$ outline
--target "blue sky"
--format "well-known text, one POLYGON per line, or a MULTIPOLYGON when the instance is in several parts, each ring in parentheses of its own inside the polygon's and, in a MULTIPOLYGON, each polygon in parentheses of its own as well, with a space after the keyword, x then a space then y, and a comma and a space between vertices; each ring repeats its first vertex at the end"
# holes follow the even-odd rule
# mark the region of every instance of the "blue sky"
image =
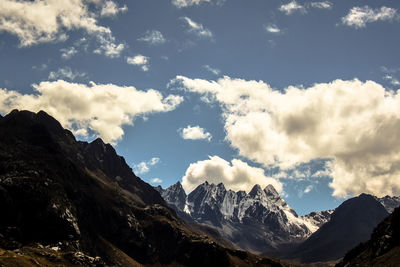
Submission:
POLYGON ((106 0, 30 1, 0 0, 0 113, 5 114, 14 108, 47 111, 77 135, 78 139, 91 141, 98 136, 111 143, 140 177, 151 184, 166 187, 180 180, 188 192, 203 181, 222 182, 233 190, 248 190, 255 182, 265 186, 271 182, 298 213, 334 208, 346 198, 364 192, 380 196, 400 194, 400 143, 397 139, 400 127, 400 96, 396 93, 400 85, 399 44, 400 14, 398 1, 364 1, 202 0, 149 0, 115 1, 106 0))

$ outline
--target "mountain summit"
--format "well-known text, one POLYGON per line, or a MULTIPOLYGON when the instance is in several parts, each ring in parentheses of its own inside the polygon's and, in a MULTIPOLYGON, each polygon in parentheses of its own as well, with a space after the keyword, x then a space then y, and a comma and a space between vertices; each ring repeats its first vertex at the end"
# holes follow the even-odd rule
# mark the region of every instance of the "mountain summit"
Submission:
POLYGON ((231 190, 227 190, 222 183, 216 185, 212 183, 205 182, 196 187, 187 197, 180 183, 179 182, 164 190, 160 187, 157 188, 166 202, 182 216, 190 217, 193 221, 217 228, 221 234, 233 243, 239 248, 249 250, 255 252, 263 252, 277 249, 280 244, 303 241, 315 231, 325 222, 329 220, 331 212, 314 214, 319 217, 318 221, 313 216, 305 217, 300 217, 280 196, 273 186, 269 185, 262 189, 260 185, 256 184, 249 193, 242 191, 235 192, 231 190))

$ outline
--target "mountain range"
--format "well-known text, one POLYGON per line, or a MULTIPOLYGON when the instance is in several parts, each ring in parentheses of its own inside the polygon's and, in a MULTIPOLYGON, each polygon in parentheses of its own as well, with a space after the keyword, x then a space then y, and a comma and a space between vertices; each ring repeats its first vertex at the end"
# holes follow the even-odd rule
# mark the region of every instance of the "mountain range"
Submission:
POLYGON ((123 158, 117 155, 113 147, 98 138, 90 143, 77 141, 70 131, 63 129, 59 122, 43 111, 36 113, 15 110, 0 119, 0 266, 141 266, 145 265, 182 266, 281 266, 278 262, 235 249, 213 229, 188 222, 178 217, 172 209, 168 207, 158 192, 134 174, 123 158))
POLYGON ((283 266, 297 266, 266 258, 272 256, 295 262, 310 263, 318 261, 336 261, 352 248, 337 266, 376 266, 373 264, 398 263, 399 242, 398 225, 400 197, 388 197, 380 198, 365 194, 347 200, 334 210, 322 211, 299 216, 280 196, 272 185, 262 188, 257 184, 249 192, 228 190, 222 183, 217 185, 205 182, 187 195, 179 182, 165 190, 160 187, 154 188, 135 175, 122 157, 117 154, 113 147, 99 139, 89 142, 77 141, 71 132, 62 128, 59 122, 44 112, 15 111, 0 118, 0 266, 283 266))
POLYGON ((250 192, 227 190, 222 183, 217 185, 206 182, 200 185, 187 195, 179 181, 178 182, 164 190, 160 186, 156 188, 169 206, 176 210, 180 216, 201 224, 213 227, 238 248, 260 254, 294 260, 305 263, 335 260, 343 256, 345 252, 362 241, 366 241, 375 226, 400 204, 400 198, 387 196, 380 198, 364 194, 346 201, 334 210, 320 211, 300 216, 282 199, 273 186, 269 185, 263 189, 259 185, 255 185, 250 192))

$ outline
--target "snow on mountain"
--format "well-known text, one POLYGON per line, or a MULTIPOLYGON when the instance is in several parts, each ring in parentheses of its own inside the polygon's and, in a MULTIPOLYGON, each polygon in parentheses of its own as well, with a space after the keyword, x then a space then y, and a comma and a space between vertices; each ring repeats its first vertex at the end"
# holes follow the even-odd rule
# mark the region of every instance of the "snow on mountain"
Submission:
POLYGON ((387 196, 380 198, 376 198, 385 208, 389 213, 391 213, 395 210, 394 209, 400 206, 400 197, 396 196, 394 196, 392 197, 387 195, 387 196))
POLYGON ((263 189, 259 185, 255 185, 250 192, 227 190, 222 183, 217 185, 206 182, 200 185, 187 196, 186 196, 180 182, 164 190, 160 187, 156 188, 160 193, 168 204, 175 209, 181 214, 186 213, 196 222, 217 228, 222 234, 240 248, 249 250, 256 252, 263 246, 272 249, 283 243, 303 241, 319 228, 324 223, 329 219, 330 212, 322 213, 316 213, 312 215, 304 216, 299 216, 280 196, 273 186, 269 185, 263 189))
POLYGON ((329 210, 317 212, 312 212, 306 215, 301 216, 301 217, 305 223, 312 232, 314 232, 320 228, 321 226, 329 221, 331 217, 331 215, 334 211, 334 209, 330 210, 329 210))

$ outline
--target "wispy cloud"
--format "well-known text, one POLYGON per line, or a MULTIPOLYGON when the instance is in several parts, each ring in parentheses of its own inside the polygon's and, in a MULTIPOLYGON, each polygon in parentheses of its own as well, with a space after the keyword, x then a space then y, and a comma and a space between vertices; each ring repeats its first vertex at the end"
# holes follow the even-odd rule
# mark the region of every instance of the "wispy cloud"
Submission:
POLYGON ((120 13, 126 12, 128 9, 126 5, 119 7, 112 1, 106 1, 102 7, 100 12, 101 16, 106 17, 113 17, 120 13))
POLYGON ((201 23, 198 23, 187 17, 182 17, 182 18, 186 23, 188 27, 188 31, 198 36, 198 37, 207 38, 212 38, 213 36, 212 32, 208 29, 204 27, 201 23))
POLYGON ((290 2, 291 3, 281 5, 279 9, 279 10, 283 12, 287 15, 290 15, 296 12, 305 13, 306 13, 306 11, 305 7, 299 4, 294 0, 290 2))
POLYGON ((70 67, 62 67, 64 68, 60 68, 56 71, 51 71, 49 74, 48 79, 53 80, 62 79, 66 78, 72 81, 76 79, 74 78, 82 78, 86 76, 87 74, 84 72, 73 71, 70 67))
POLYGON ((166 41, 165 37, 164 37, 160 31, 156 30, 149 30, 140 38, 137 40, 149 43, 151 45, 160 45, 165 43, 166 41))
POLYGON ((399 17, 396 9, 384 6, 380 8, 373 9, 368 6, 364 6, 362 7, 355 7, 351 8, 348 14, 344 18, 343 16, 341 20, 344 25, 358 29, 366 27, 366 23, 371 23, 379 21, 391 21, 399 17))
POLYGON ((281 30, 274 24, 268 24, 270 25, 265 25, 264 27, 266 31, 270 33, 274 33, 276 34, 281 33, 281 30))
POLYGON ((203 65, 203 68, 212 73, 215 75, 219 75, 221 71, 217 68, 214 68, 209 65, 203 65))
POLYGON ((143 161, 137 164, 134 164, 133 168, 135 173, 139 175, 142 174, 148 173, 149 172, 151 167, 159 163, 160 162, 160 158, 156 157, 154 157, 147 161, 143 161))
POLYGON ((78 53, 78 51, 74 46, 70 46, 72 47, 64 48, 60 49, 60 52, 62 52, 61 56, 62 58, 67 60, 71 58, 76 54, 78 53))
POLYGON ((190 7, 190 6, 199 5, 202 3, 211 2, 211 0, 172 0, 172 4, 179 8, 190 7))
POLYGON ((322 1, 320 2, 311 2, 310 5, 312 8, 325 9, 332 9, 333 5, 334 4, 328 1, 322 1))

